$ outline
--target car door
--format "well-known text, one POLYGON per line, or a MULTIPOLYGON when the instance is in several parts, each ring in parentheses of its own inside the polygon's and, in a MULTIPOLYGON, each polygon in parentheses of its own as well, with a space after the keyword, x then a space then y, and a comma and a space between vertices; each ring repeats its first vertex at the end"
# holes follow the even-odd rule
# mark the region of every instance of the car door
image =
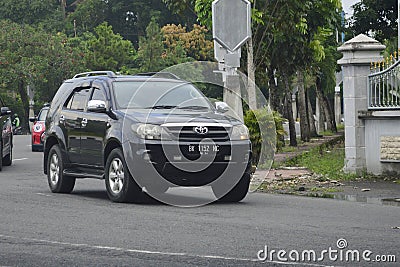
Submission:
MULTIPOLYGON (((2 155, 4 156, 9 153, 11 153, 12 139, 12 130, 11 119, 9 113, 11 113, 11 111, 7 111, 9 112, 4 112, 4 114, 1 114, 0 118, 0 122, 2 133, 1 139, 2 138, 1 142, 2 142, 3 153, 2 155)), ((9 108, 5 107, 3 102, 0 98, 0 107, 2 111, 7 109, 9 108)))
MULTIPOLYGON (((105 139, 106 135, 106 131, 109 126, 109 116, 103 112, 102 113, 86 111, 83 120, 85 123, 81 123, 81 162, 86 165, 102 167, 104 164, 103 155, 105 139)), ((105 90, 101 83, 94 83, 91 95, 90 100, 99 100, 103 101, 107 103, 105 90)))
POLYGON ((76 88, 69 97, 65 103, 60 115, 60 123, 64 132, 67 154, 69 161, 72 163, 80 164, 81 160, 81 153, 80 149, 81 145, 81 129, 82 121, 88 97, 89 97, 91 90, 90 88, 76 88))

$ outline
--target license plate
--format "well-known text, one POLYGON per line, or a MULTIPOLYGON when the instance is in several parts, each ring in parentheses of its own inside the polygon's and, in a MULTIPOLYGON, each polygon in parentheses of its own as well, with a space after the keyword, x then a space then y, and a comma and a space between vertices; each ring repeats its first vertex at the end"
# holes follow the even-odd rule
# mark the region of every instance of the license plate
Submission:
POLYGON ((188 145, 188 152, 192 154, 196 154, 207 155, 212 153, 214 154, 219 152, 219 145, 200 144, 198 145, 188 145))

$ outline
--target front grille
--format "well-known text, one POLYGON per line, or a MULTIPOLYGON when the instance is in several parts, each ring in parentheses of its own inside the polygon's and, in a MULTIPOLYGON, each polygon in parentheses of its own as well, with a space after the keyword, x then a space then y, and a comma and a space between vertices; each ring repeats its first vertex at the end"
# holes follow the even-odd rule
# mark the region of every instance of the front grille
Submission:
POLYGON ((222 126, 207 126, 207 133, 201 134, 195 131, 196 126, 170 126, 166 128, 170 134, 177 140, 182 141, 190 141, 199 142, 204 139, 211 139, 214 141, 225 141, 229 140, 229 134, 230 128, 226 128, 222 126))

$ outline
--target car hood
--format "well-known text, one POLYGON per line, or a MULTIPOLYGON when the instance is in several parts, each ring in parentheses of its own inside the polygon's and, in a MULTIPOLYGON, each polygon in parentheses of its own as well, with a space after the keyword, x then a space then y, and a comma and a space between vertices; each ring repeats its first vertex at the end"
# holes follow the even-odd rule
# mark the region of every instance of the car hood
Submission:
POLYGON ((236 125, 243 123, 232 117, 223 114, 212 112, 186 111, 188 110, 159 110, 137 109, 130 109, 128 110, 122 110, 116 111, 120 117, 124 117, 133 121, 144 123, 160 125, 166 123, 186 123, 190 122, 207 123, 216 123, 236 125))

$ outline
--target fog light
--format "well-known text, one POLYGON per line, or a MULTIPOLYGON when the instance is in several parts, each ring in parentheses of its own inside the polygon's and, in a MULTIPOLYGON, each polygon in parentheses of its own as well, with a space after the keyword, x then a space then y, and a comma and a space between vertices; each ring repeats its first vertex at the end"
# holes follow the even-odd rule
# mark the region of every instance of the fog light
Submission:
POLYGON ((181 161, 182 159, 182 157, 180 156, 174 156, 173 160, 174 158, 174 161, 181 161))

